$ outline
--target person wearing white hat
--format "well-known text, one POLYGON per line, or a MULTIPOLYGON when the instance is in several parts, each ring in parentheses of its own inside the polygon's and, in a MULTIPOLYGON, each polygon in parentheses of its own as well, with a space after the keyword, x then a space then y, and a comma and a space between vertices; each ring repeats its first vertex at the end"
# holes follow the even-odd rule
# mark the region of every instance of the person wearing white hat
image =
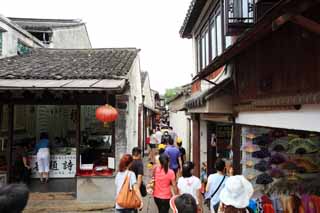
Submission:
POLYGON ((240 175, 236 175, 236 176, 229 177, 225 184, 225 186, 222 190, 220 194, 220 200, 221 204, 219 208, 219 211, 221 211, 225 213, 244 213, 248 212, 246 208, 248 207, 250 199, 253 194, 254 190, 252 185, 244 176, 240 175))

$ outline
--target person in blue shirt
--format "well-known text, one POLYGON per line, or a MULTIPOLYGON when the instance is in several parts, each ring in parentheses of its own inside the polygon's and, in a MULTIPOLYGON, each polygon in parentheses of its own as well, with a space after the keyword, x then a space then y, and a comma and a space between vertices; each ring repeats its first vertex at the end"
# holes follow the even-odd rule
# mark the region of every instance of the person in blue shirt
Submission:
POLYGON ((40 177, 40 179, 41 183, 48 182, 49 178, 49 169, 50 159, 49 144, 48 133, 44 132, 43 131, 40 135, 40 139, 37 143, 35 147, 36 151, 37 158, 38 170, 40 177))
POLYGON ((166 142, 169 144, 167 145, 164 153, 168 155, 170 160, 169 164, 169 168, 173 170, 175 173, 176 176, 179 169, 180 168, 182 168, 181 154, 179 149, 178 148, 174 146, 174 141, 170 136, 165 140, 169 140, 164 142, 166 142))

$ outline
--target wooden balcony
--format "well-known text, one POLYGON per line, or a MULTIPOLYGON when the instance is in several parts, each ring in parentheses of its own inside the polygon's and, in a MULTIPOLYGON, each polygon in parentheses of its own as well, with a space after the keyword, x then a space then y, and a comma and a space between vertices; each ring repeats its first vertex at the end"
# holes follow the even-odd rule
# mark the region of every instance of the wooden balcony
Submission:
POLYGON ((225 0, 225 4, 226 30, 226 35, 231 36, 239 35, 240 34, 247 29, 251 27, 254 23, 254 0, 225 0))

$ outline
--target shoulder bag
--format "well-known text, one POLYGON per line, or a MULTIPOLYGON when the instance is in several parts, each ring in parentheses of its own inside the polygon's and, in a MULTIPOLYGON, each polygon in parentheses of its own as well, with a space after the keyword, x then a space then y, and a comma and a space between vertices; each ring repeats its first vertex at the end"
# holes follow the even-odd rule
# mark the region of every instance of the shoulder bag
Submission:
POLYGON ((127 174, 124 181, 124 182, 118 195, 116 201, 117 204, 123 208, 137 209, 138 208, 141 206, 141 201, 137 194, 136 193, 133 188, 131 190, 130 183, 130 175, 128 172, 127 174))
POLYGON ((210 202, 211 200, 218 191, 220 188, 225 179, 226 176, 225 175, 217 188, 214 192, 209 198, 205 199, 204 203, 208 206, 209 210, 210 208, 210 202))

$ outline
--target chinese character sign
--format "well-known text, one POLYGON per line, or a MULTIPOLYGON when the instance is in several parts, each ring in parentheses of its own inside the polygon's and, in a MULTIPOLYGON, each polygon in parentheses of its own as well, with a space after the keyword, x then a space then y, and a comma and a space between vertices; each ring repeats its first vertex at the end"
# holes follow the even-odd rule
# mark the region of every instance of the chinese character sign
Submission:
MULTIPOLYGON (((76 155, 50 155, 50 170, 49 177, 52 178, 71 178, 75 177, 76 171, 76 155)), ((39 178, 37 160, 36 161, 36 156, 30 156, 30 161, 32 170, 31 177, 34 178, 39 178)))

